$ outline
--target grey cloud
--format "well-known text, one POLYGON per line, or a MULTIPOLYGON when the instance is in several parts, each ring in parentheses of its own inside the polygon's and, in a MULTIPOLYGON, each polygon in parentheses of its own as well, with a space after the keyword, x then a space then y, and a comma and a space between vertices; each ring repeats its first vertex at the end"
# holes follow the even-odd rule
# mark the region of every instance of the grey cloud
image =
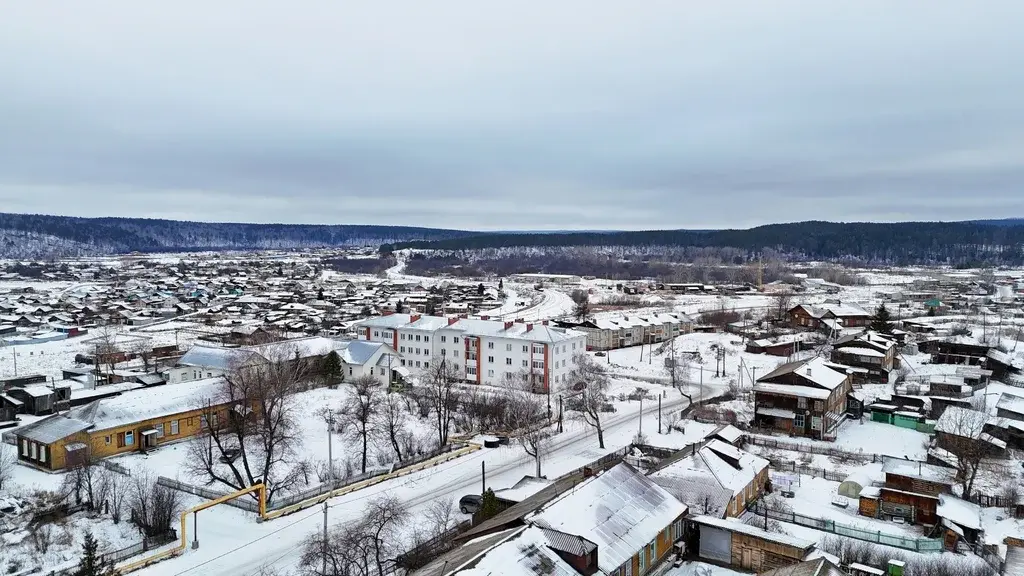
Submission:
POLYGON ((610 1, 517 2, 501 8, 468 0, 359 6, 314 1, 295 6, 263 2, 185 0, 159 7, 123 0, 100 0, 77 13, 27 2, 5 6, 0 33, 0 211, 258 221, 404 224, 484 229, 730 227, 803 219, 863 220, 952 219, 1024 215, 1024 111, 1017 102, 1024 80, 1016 60, 1024 49, 1015 24, 1024 20, 1024 4, 1009 0, 973 5, 946 1, 900 4, 875 0, 843 5, 810 1, 704 3, 657 0, 639 6, 610 1))

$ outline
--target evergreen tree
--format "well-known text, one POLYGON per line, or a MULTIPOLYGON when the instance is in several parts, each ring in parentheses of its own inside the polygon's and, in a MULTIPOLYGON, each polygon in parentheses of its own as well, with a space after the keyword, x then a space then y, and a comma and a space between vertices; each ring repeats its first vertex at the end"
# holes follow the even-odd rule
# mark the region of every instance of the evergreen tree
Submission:
POLYGON ((98 543, 90 532, 86 532, 83 547, 83 555, 79 562, 77 570, 73 572, 73 576, 117 576, 117 572, 114 568, 113 563, 106 561, 98 551, 98 543))
POLYGON ((481 508, 478 513, 481 521, 488 519, 496 515, 502 511, 497 498, 492 489, 488 488, 482 496, 481 508))
POLYGON ((498 287, 499 291, 503 291, 503 279, 499 279, 498 287))
POLYGON ((485 287, 483 283, 480 283, 477 288, 478 295, 482 296, 483 295, 485 291, 485 287))
POLYGON ((884 302, 877 307, 874 316, 870 325, 870 329, 883 334, 892 334, 894 330, 894 326, 891 320, 891 315, 886 307, 884 302))
POLYGON ((334 384, 341 380, 343 374, 340 357, 336 351, 332 350, 324 358, 322 366, 322 375, 328 384, 334 384))
POLYGON ((404 304, 402 300, 397 300, 395 308, 395 312, 400 314, 404 312, 404 304))
POLYGON ((317 298, 319 300, 323 300, 324 298, 324 291, 322 287, 318 289, 317 298))

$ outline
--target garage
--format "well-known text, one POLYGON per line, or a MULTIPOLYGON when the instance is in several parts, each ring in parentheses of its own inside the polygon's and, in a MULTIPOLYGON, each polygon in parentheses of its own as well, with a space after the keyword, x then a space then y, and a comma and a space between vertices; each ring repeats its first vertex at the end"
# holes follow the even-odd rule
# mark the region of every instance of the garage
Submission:
POLYGON ((723 529, 706 525, 700 525, 699 538, 699 552, 700 558, 727 564, 731 564, 732 558, 732 533, 723 529))

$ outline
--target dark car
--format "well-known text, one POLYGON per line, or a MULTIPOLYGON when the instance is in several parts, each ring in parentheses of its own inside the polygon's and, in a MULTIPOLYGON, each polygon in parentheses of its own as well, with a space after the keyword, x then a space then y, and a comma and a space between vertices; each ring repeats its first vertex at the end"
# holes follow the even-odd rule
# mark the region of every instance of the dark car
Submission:
POLYGON ((461 498, 459 502, 459 509, 464 514, 473 514, 480 510, 482 506, 482 497, 478 495, 472 494, 470 495, 466 495, 461 498))
POLYGON ((234 448, 226 448, 222 450, 222 455, 217 459, 222 463, 229 464, 235 461, 239 457, 241 452, 240 449, 234 448))

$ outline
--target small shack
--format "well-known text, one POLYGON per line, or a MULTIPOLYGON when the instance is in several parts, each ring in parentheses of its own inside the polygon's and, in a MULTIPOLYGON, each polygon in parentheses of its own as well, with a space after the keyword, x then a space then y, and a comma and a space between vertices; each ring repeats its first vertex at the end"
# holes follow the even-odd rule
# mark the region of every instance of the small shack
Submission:
POLYGON ((794 537, 789 535, 770 532, 735 519, 724 519, 705 516, 698 516, 688 519, 692 531, 698 534, 698 554, 701 559, 744 570, 759 572, 781 568, 802 561, 816 547, 814 542, 794 537))

